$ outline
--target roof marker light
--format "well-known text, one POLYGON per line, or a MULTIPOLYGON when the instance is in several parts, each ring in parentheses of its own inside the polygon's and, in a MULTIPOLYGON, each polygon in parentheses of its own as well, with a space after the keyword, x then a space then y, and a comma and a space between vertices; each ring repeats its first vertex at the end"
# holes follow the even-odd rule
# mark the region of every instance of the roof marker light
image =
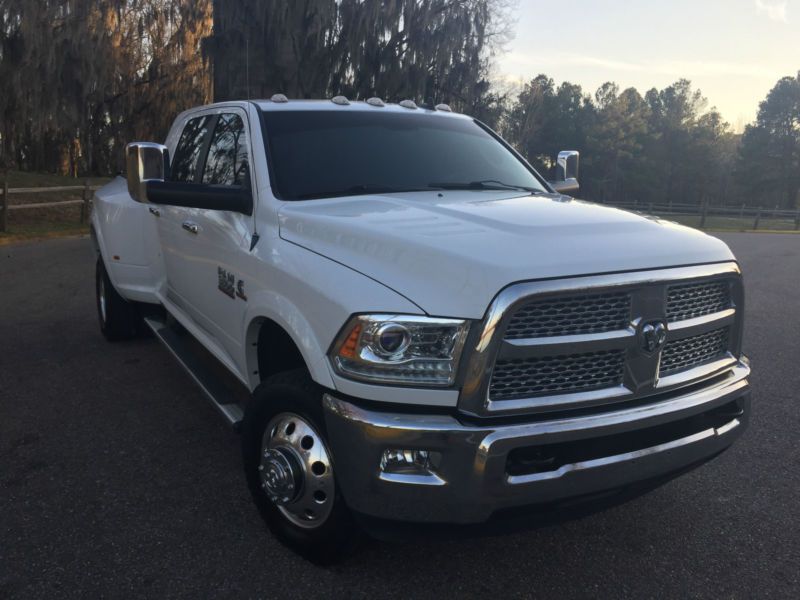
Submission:
POLYGON ((417 109, 417 106, 415 102, 411 100, 407 99, 400 102, 399 105, 404 108, 411 109, 417 109))
POLYGON ((272 102, 277 103, 286 103, 288 102, 288 98, 284 94, 276 93, 270 99, 272 102))
POLYGON ((435 105, 435 110, 439 111, 448 112, 452 112, 451 108, 448 104, 442 103, 435 105))
POLYGON ((385 104, 381 98, 375 97, 371 97, 365 102, 371 106, 379 107, 383 107, 386 105, 385 104))
POLYGON ((350 103, 348 99, 345 96, 339 95, 334 97, 330 100, 335 104, 340 105, 349 105, 350 103))

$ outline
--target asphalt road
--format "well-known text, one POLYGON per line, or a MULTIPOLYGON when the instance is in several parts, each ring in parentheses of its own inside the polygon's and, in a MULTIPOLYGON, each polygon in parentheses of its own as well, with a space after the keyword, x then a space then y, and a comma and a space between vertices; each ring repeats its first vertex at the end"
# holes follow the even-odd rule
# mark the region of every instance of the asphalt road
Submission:
POLYGON ((639 499, 578 521, 500 537, 398 544, 372 543, 342 565, 325 569, 313 566, 282 547, 267 533, 249 498, 241 472, 238 441, 163 348, 151 338, 112 346, 98 332, 93 301, 93 265, 88 239, 0 247, 0 598, 133 597, 449 597, 494 596, 531 597, 800 597, 800 405, 800 235, 724 234, 744 266, 748 294, 745 348, 753 360, 754 418, 750 429, 739 443, 715 461, 639 499))

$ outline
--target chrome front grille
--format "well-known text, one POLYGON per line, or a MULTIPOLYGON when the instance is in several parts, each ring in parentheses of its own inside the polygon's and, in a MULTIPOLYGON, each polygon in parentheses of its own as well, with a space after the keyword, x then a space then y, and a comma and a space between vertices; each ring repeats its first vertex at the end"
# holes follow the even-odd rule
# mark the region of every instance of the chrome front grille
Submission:
POLYGON ((661 356, 659 372, 662 377, 693 368, 723 357, 728 353, 729 328, 725 327, 702 334, 669 342, 665 346, 661 356))
POLYGON ((514 314, 506 330, 505 339, 520 339, 596 333, 619 330, 625 328, 631 321, 631 298, 629 293, 607 293, 575 296, 533 301, 522 306, 514 314))
POLYGON ((719 312, 731 307, 731 287, 729 281, 706 282, 672 285, 668 287, 666 314, 668 321, 674 322, 698 317, 719 312))
POLYGON ((494 401, 498 401, 604 388, 622 385, 624 362, 624 350, 613 350, 592 353, 510 360, 499 360, 495 367, 490 387, 490 396, 494 401))
POLYGON ((743 293, 738 266, 732 263, 715 265, 518 284, 504 289, 492 304, 466 360, 459 405, 463 411, 477 415, 495 415, 544 412, 594 406, 664 394, 733 368, 740 353, 743 293), (653 332, 661 334, 653 345, 653 332))

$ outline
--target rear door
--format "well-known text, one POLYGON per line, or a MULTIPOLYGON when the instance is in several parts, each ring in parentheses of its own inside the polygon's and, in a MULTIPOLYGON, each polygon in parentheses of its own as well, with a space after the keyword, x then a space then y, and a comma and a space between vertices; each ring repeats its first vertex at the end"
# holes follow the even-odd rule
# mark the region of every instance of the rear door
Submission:
MULTIPOLYGON (((186 249, 186 258, 193 276, 185 289, 203 326, 212 331, 225 348, 235 357, 241 344, 243 323, 247 306, 247 294, 249 287, 242 267, 248 262, 254 227, 254 217, 237 212, 217 210, 191 209, 187 219, 200 230, 195 234, 188 234, 193 243, 186 249)), ((198 175, 200 184, 217 186, 241 186, 253 191, 250 166, 251 149, 247 114, 242 109, 231 109, 216 115, 202 170, 198 175)))
MULTIPOLYGON (((189 258, 194 252, 194 247, 197 243, 197 236, 188 229, 194 209, 164 205, 150 206, 152 218, 156 219, 165 271, 166 287, 165 292, 168 300, 179 307, 186 315, 199 322, 199 313, 195 305, 196 301, 193 297, 194 281, 200 275, 192 270, 196 267, 189 258)), ((207 151, 214 122, 214 115, 208 114, 192 117, 185 123, 173 155, 171 166, 171 180, 186 183, 197 183, 202 172, 204 157, 207 151)))
MULTIPOLYGON (((163 205, 159 207, 158 223, 166 273, 167 299, 177 306, 233 357, 238 355, 247 299, 247 288, 240 268, 248 259, 254 228, 254 217, 237 212, 163 205)), ((247 114, 243 109, 232 107, 189 118, 176 145, 171 171, 171 179, 178 182, 218 186, 242 186, 252 190, 250 163, 251 154, 247 114)))

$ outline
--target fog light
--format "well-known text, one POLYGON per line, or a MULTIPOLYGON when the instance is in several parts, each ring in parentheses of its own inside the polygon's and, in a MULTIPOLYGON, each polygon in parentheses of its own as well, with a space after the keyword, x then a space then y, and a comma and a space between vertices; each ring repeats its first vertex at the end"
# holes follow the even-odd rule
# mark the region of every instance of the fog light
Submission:
POLYGON ((413 450, 389 449, 384 451, 381 459, 380 466, 382 471, 392 473, 429 473, 431 470, 431 453, 425 450, 413 450))

